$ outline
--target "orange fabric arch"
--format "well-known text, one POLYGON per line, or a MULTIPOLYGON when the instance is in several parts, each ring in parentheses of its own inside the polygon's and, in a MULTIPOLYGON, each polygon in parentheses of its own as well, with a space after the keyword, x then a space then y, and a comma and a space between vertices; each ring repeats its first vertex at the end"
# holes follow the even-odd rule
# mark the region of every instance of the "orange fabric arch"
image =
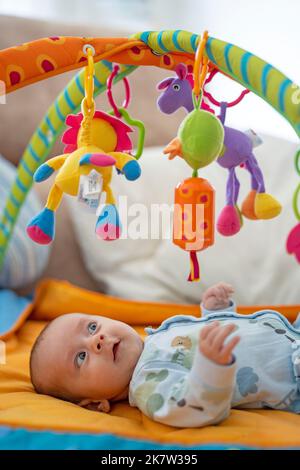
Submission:
POLYGON ((86 65, 86 56, 83 49, 85 45, 90 44, 95 49, 94 61, 97 62, 102 59, 107 59, 112 62, 130 65, 144 65, 161 67, 172 70, 179 63, 183 61, 188 65, 193 66, 194 55, 186 53, 167 53, 160 55, 154 54, 144 42, 125 38, 48 37, 5 49, 0 52, 0 80, 4 81, 6 86, 6 93, 64 72, 77 69, 86 65))

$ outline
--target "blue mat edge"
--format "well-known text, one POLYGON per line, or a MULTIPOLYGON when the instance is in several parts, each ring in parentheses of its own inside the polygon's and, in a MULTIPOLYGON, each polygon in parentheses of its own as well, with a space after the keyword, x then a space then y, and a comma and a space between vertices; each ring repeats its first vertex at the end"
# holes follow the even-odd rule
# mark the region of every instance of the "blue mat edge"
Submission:
POLYGON ((12 428, 5 426, 0 426, 0 450, 247 450, 280 449, 284 450, 293 449, 300 449, 300 447, 261 447, 245 446, 234 443, 222 444, 224 443, 210 443, 188 446, 175 445, 174 443, 166 444, 161 444, 151 440, 145 440, 125 438, 110 434, 69 433, 46 430, 41 431, 22 428, 12 428))
POLYGON ((157 450, 231 450, 254 450, 258 447, 250 447, 233 444, 222 444, 214 443, 189 446, 182 446, 173 444, 161 444, 151 440, 144 440, 124 438, 110 434, 67 433, 46 430, 40 431, 21 428, 16 429, 5 426, 0 426, 0 450, 157 450))

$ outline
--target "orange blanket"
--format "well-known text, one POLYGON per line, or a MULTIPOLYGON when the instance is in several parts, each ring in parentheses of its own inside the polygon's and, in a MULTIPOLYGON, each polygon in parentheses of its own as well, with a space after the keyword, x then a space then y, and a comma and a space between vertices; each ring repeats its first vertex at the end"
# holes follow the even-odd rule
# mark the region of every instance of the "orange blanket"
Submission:
MULTIPOLYGON (((1 339, 5 339, 7 354, 6 365, 0 365, 0 425, 30 429, 57 430, 70 432, 109 433, 133 439, 151 440, 161 443, 188 445, 197 445, 210 443, 231 444, 259 447, 300 447, 300 417, 294 414, 280 411, 260 410, 232 410, 229 418, 220 425, 197 429, 176 429, 154 422, 142 415, 138 409, 131 408, 126 401, 114 404, 111 413, 107 415, 86 410, 72 404, 51 397, 35 394, 29 379, 28 361, 31 345, 46 321, 64 313, 79 311, 107 316, 130 323, 143 335, 143 326, 150 325, 155 326, 168 317, 177 314, 199 315, 199 306, 148 303, 123 300, 84 290, 60 281, 50 280, 39 283, 34 301, 25 311, 14 328, 1 339)), ((271 306, 293 321, 300 310, 300 305, 295 306, 271 306)), ((239 313, 250 313, 263 307, 238 307, 239 313)))

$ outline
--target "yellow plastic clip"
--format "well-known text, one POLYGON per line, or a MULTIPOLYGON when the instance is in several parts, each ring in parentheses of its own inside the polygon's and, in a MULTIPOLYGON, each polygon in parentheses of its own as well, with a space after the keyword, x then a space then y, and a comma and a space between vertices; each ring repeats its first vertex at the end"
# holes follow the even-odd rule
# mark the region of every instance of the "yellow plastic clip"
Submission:
POLYGON ((204 51, 208 38, 208 31, 204 31, 203 35, 199 44, 195 55, 195 59, 193 72, 194 78, 194 86, 193 91, 195 96, 198 97, 202 89, 205 78, 208 71, 208 65, 209 59, 204 55, 204 51))
POLYGON ((95 107, 93 95, 94 95, 94 67, 93 52, 90 46, 86 48, 88 63, 85 69, 85 76, 84 80, 85 92, 85 97, 83 101, 82 106, 85 115, 85 112, 92 113, 95 107))

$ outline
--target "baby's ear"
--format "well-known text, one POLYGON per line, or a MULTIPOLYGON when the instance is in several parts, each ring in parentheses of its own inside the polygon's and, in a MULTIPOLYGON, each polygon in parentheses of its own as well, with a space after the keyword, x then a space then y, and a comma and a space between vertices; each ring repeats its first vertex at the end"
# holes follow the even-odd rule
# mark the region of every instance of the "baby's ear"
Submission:
POLYGON ((109 401, 105 399, 101 400, 84 399, 79 402, 78 405, 89 410, 102 412, 107 413, 110 411, 110 405, 109 401))

